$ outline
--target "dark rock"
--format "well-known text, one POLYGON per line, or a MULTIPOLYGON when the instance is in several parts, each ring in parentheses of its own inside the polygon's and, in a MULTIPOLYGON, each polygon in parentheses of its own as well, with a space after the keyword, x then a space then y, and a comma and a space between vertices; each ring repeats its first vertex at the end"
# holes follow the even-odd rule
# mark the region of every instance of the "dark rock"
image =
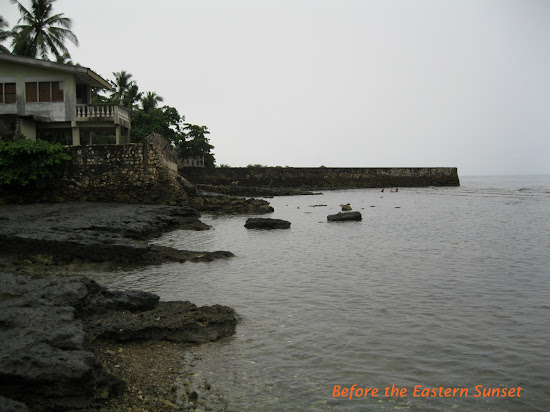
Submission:
POLYGON ((52 271, 56 266, 74 263, 107 263, 121 265, 134 265, 157 264, 165 262, 205 261, 232 256, 229 252, 201 252, 183 251, 168 247, 149 245, 142 241, 157 236, 167 231, 178 229, 201 230, 210 228, 199 220, 199 212, 188 207, 176 207, 153 205, 128 205, 120 204, 72 203, 74 204, 2 206, 0 213, 7 218, 0 227, 0 258, 5 258, 10 262, 29 261, 34 264, 49 266, 52 271))
POLYGON ((27 406, 24 404, 20 402, 0 396, 0 411, 7 412, 27 412, 28 410, 27 406))
POLYGON ((217 194, 210 194, 192 198, 188 201, 193 207, 202 212, 226 214, 261 214, 272 213, 274 210, 267 201, 260 199, 235 197, 217 194))
POLYGON ((83 313, 98 313, 113 310, 119 310, 142 311, 154 308, 158 303, 159 297, 152 293, 140 291, 112 291, 92 280, 84 277, 70 278, 42 277, 31 277, 8 275, 2 274, 0 278, 0 290, 7 291, 0 298, 0 306, 31 307, 38 306, 71 307, 79 315, 83 313))
POLYGON ((25 403, 33 411, 53 411, 91 407, 96 402, 120 393, 124 387, 123 382, 106 373, 102 366, 88 349, 97 338, 120 341, 127 340, 161 339, 189 343, 201 343, 215 340, 234 333, 236 324, 235 312, 230 308, 219 305, 199 308, 188 302, 158 302, 158 296, 147 292, 131 291, 111 291, 87 278, 67 278, 33 277, 18 275, 0 274, 0 374, 0 395, 9 400, 0 400, 0 410, 17 410, 17 403, 10 403, 10 399, 25 403))
POLYGON ((244 227, 248 229, 287 229, 291 227, 291 223, 287 221, 279 219, 263 218, 248 218, 244 226, 244 227))
POLYGON ((129 311, 118 311, 87 318, 87 331, 91 340, 123 341, 144 339, 153 340, 162 340, 197 344, 209 342, 234 334, 236 325, 235 311, 230 308, 218 305, 212 306, 206 306, 199 308, 190 302, 160 302, 156 308, 145 312, 133 313, 129 311))
POLYGON ((340 212, 336 214, 330 215, 327 216, 327 220, 330 222, 335 221, 358 221, 362 220, 362 216, 360 212, 358 211, 354 211, 352 212, 340 212))
POLYGON ((61 410, 88 406, 93 399, 105 398, 121 392, 125 384, 105 372, 92 353, 85 349, 85 334, 82 321, 77 318, 78 310, 69 303, 78 300, 82 290, 87 290, 86 286, 73 281, 65 287, 66 299, 62 299, 63 292, 55 293, 50 301, 48 294, 56 289, 54 284, 48 284, 48 279, 35 279, 27 277, 2 274, 0 278, 0 288, 3 292, 0 309, 0 395, 23 402, 30 406, 32 410, 61 410), (71 285, 77 289, 73 294, 71 285))

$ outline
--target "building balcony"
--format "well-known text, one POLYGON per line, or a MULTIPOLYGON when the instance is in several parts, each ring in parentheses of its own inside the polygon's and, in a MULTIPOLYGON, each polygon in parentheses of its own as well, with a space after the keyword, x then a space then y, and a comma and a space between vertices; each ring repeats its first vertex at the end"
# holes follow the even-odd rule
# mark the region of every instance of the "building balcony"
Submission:
POLYGON ((105 123, 111 123, 122 126, 128 129, 131 129, 131 115, 129 110, 122 106, 114 104, 96 104, 92 105, 82 104, 78 104, 74 107, 76 111, 75 116, 75 122, 82 122, 105 123))

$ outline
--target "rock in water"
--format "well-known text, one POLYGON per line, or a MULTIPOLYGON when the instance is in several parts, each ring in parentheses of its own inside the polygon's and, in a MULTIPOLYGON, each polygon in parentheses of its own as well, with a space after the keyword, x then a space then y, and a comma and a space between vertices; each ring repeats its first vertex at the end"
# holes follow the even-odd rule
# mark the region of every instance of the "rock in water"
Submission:
POLYGON ((248 229, 286 229, 290 228, 291 224, 290 222, 281 219, 263 218, 248 218, 244 226, 244 227, 248 229))
POLYGON ((362 216, 360 212, 358 211, 355 211, 351 212, 343 212, 345 213, 340 212, 336 214, 327 216, 327 220, 330 222, 335 221, 360 221, 362 220, 362 216))

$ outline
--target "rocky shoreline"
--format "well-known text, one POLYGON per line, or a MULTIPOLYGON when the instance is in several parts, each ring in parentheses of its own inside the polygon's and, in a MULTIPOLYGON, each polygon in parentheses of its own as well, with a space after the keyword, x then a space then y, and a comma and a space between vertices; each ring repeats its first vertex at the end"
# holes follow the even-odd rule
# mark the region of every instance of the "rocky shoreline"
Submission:
MULTIPOLYGON (((0 410, 60 411, 87 408, 99 408, 112 397, 123 394, 128 384, 124 378, 107 372, 106 367, 109 363, 97 360, 114 353, 108 345, 117 345, 117 351, 124 352, 123 346, 130 342, 160 343, 197 344, 213 341, 234 334, 237 321, 234 309, 220 305, 197 307, 189 302, 159 302, 159 297, 151 293, 136 291, 111 291, 87 278, 34 277, 26 275, 1 274, 0 279, 0 339, 3 343, 0 347, 0 410)), ((153 401, 161 408, 169 406, 173 410, 194 396, 183 393, 168 400, 168 393, 163 393, 153 401)), ((169 360, 170 368, 176 367, 169 360)))
POLYGON ((200 400, 198 394, 176 384, 181 374, 187 346, 217 340, 234 334, 237 321, 234 309, 220 305, 197 307, 189 302, 159 302, 159 296, 141 291, 110 291, 89 278, 73 275, 85 267, 92 276, 96 270, 173 262, 191 262, 230 258, 233 254, 227 251, 185 251, 148 244, 147 240, 175 229, 206 230, 210 228, 199 220, 200 213, 188 207, 94 203, 78 203, 16 205, 0 206, 0 388, 0 411, 121 410, 194 410, 200 400))
POLYGON ((209 261, 216 259, 233 257, 233 253, 226 251, 188 251, 148 244, 145 240, 159 236, 164 232, 178 229, 193 230, 208 230, 210 227, 199 220, 200 214, 193 208, 156 205, 143 205, 112 203, 86 203, 12 205, 0 207, 0 270, 21 273, 36 273, 40 270, 50 272, 62 271, 67 265, 91 265, 106 264, 116 267, 134 265, 160 264, 164 262, 209 261))

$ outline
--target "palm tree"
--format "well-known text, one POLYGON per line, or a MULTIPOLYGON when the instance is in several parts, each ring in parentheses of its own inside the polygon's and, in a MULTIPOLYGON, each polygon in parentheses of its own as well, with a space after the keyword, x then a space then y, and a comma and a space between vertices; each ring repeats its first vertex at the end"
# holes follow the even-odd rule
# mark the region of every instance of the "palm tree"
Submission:
POLYGON ((147 92, 144 97, 141 98, 142 109, 144 112, 148 112, 158 106, 158 103, 163 101, 162 97, 156 94, 156 92, 147 92))
POLYGON ((141 99, 142 95, 142 94, 139 90, 137 84, 134 82, 132 82, 124 95, 123 100, 123 105, 130 110, 131 110, 135 107, 135 103, 141 99))
POLYGON ((114 90, 112 94, 111 93, 111 98, 115 103, 119 104, 123 101, 124 97, 128 90, 131 85, 136 83, 131 79, 133 75, 123 70, 122 71, 113 73, 115 79, 112 83, 114 90))
POLYGON ((48 59, 50 52, 57 58, 64 54, 70 55, 65 43, 67 39, 77 46, 79 44, 76 35, 71 31, 72 23, 71 19, 64 17, 64 13, 53 14, 53 3, 57 0, 31 0, 31 4, 30 11, 26 8, 17 0, 10 0, 12 3, 17 4, 21 15, 17 25, 13 28, 13 54, 21 55, 36 58, 48 59))
POLYGON ((8 23, 1 15, 0 17, 0 53, 10 53, 10 51, 4 46, 1 43, 8 39, 8 38, 12 36, 12 32, 9 30, 4 30, 9 27, 8 23))
POLYGON ((68 65, 76 66, 80 67, 82 66, 78 63, 76 63, 71 60, 71 56, 67 53, 65 53, 61 55, 56 57, 56 62, 68 65))

